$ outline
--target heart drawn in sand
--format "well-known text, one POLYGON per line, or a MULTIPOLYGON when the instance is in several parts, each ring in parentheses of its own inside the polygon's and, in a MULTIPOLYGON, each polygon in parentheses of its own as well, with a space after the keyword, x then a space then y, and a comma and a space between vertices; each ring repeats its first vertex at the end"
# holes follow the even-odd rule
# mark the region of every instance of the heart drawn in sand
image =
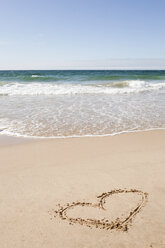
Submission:
POLYGON ((126 231, 128 230, 128 226, 137 213, 139 213, 141 209, 145 204, 146 203, 148 194, 143 192, 139 190, 133 189, 129 190, 125 189, 117 189, 106 193, 102 193, 101 195, 97 196, 98 201, 97 203, 81 202, 74 202, 70 204, 68 202, 66 206, 60 206, 59 204, 59 209, 54 211, 55 215, 55 217, 59 216, 62 220, 67 220, 71 224, 78 224, 85 225, 89 227, 94 227, 102 229, 114 229, 126 231), (83 207, 96 208, 102 210, 107 211, 106 206, 106 201, 108 197, 110 197, 116 194, 135 194, 140 195, 140 200, 137 204, 124 218, 124 219, 118 217, 114 220, 113 221, 109 219, 104 218, 100 219, 92 218, 86 218, 78 217, 76 218, 68 216, 68 211, 71 210, 75 209, 77 207, 83 207))

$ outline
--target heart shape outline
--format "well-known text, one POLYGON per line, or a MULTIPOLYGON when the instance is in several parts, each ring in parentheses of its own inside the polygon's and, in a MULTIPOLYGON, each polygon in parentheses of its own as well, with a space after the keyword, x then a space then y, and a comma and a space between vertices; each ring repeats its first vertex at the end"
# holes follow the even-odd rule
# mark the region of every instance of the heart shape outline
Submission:
POLYGON ((148 197, 148 193, 147 193, 140 190, 134 189, 127 190, 129 189, 115 189, 105 193, 103 193, 96 197, 99 199, 98 203, 82 202, 72 202, 70 205, 68 202, 66 206, 62 206, 58 203, 59 209, 53 212, 57 215, 53 216, 55 217, 59 216, 62 220, 66 220, 69 221, 69 224, 76 224, 76 223, 81 225, 85 224, 86 226, 91 227, 95 226, 96 228, 105 229, 114 229, 118 230, 127 231, 128 230, 128 226, 132 221, 132 220, 140 211, 147 201, 148 197), (141 196, 141 199, 134 209, 130 211, 126 218, 123 221, 119 218, 117 218, 113 221, 102 219, 103 220, 95 219, 94 219, 72 218, 67 216, 67 210, 72 209, 77 206, 85 206, 97 208, 107 211, 104 207, 105 201, 106 198, 111 196, 115 194, 122 194, 124 193, 132 193, 137 194, 141 196))

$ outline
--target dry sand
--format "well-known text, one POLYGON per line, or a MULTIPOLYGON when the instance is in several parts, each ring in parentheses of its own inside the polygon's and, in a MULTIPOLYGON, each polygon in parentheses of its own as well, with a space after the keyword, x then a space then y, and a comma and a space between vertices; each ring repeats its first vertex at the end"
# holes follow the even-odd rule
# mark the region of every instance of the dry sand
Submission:
POLYGON ((111 137, 44 140, 27 143, 4 146, 0 146, 0 248, 75 248, 99 248, 103 247, 120 248, 165 248, 165 242, 165 130, 124 134, 111 137))

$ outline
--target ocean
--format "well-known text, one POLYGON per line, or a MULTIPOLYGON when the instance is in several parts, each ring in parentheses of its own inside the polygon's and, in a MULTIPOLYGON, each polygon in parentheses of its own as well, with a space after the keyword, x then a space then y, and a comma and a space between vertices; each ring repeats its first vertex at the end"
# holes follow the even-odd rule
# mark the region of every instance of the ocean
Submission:
POLYGON ((160 70, 154 71, 130 70, 71 70, 67 71, 61 70, 34 70, 29 70, 25 71, 0 71, 0 134, 4 134, 16 136, 45 138, 62 137, 75 137, 112 135, 127 132, 133 132, 141 130, 160 129, 165 128, 165 71, 160 70))

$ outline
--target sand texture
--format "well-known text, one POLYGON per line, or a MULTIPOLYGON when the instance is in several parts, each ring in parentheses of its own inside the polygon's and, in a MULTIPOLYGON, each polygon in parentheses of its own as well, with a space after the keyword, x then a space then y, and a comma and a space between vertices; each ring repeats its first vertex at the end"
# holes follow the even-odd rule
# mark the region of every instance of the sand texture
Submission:
POLYGON ((0 146, 0 248, 7 248, 96 248, 151 248, 165 248, 165 134, 164 130, 152 131, 124 134, 111 137, 58 139, 34 141, 28 143, 0 146))

